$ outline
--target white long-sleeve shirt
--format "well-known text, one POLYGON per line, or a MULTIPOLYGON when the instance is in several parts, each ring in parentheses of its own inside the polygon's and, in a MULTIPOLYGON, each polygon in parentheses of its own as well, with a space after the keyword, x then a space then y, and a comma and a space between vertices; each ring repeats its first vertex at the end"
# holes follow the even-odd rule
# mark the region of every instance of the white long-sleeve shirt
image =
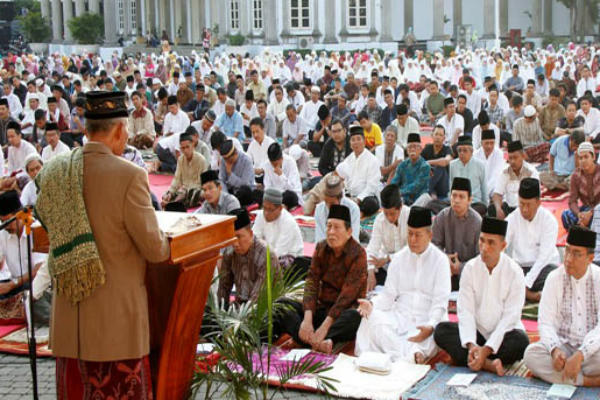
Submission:
POLYGON ((592 95, 596 96, 596 82, 595 78, 591 77, 590 77, 586 79, 580 79, 577 85, 576 91, 577 97, 578 98, 583 97, 585 93, 588 89, 589 90, 591 91, 592 95))
POLYGON ((503 170, 506 166, 503 153, 498 147, 495 147, 489 157, 486 157, 484 149, 480 148, 474 153, 473 157, 480 160, 485 166, 485 174, 487 182, 488 197, 491 197, 494 191, 498 179, 503 170))
POLYGON ((263 164, 264 174, 264 186, 265 190, 269 188, 274 188, 283 192, 287 190, 295 192, 298 196, 299 203, 303 204, 302 187, 296 162, 291 157, 284 153, 282 167, 283 172, 282 175, 277 175, 274 170, 274 169, 270 162, 268 161, 263 164))
POLYGON ((19 115, 23 112, 23 108, 19 99, 15 94, 11 92, 8 96, 5 95, 1 97, 7 99, 9 106, 10 114, 12 118, 18 121, 20 120, 19 115))
MULTIPOLYGON (((480 125, 473 128, 472 134, 472 138, 473 148, 476 150, 481 147, 481 140, 482 130, 480 125)), ((497 125, 490 123, 489 128, 494 131, 495 139, 495 146, 499 148, 500 140, 500 131, 497 125)))
MULTIPOLYGON (((379 213, 374 222, 372 234, 366 250, 368 260, 372 257, 382 258, 386 256, 391 256, 401 250, 407 243, 408 232, 407 223, 410 210, 409 206, 402 206, 398 219, 397 224, 390 223, 383 213, 379 213)), ((374 266, 368 262, 368 269, 374 269, 374 266)))
POLYGON ((70 149, 66 144, 59 140, 55 148, 54 149, 48 144, 42 151, 41 158, 44 163, 48 161, 54 157, 55 156, 66 152, 70 152, 70 149))
POLYGON ((518 209, 513 212, 506 218, 508 225, 506 237, 507 247, 507 253, 511 255, 515 262, 522 266, 531 266, 530 270, 525 277, 526 287, 531 288, 541 271, 546 265, 551 264, 559 265, 560 258, 556 243, 558 232, 558 223, 556 219, 550 211, 540 205, 532 221, 526 220, 518 209))
POLYGON ((263 212, 259 211, 252 229, 254 233, 257 237, 262 239, 267 243, 277 256, 282 256, 291 255, 295 257, 302 256, 304 247, 302 235, 299 227, 293 216, 285 209, 282 209, 280 216, 275 221, 267 222, 264 217, 263 212))
POLYGON ((594 264, 589 264, 585 275, 578 280, 567 274, 563 266, 551 272, 546 280, 542 294, 539 308, 538 321, 540 336, 540 342, 546 346, 547 350, 551 352, 555 348, 564 344, 569 344, 581 350, 586 359, 600 350, 600 323, 596 322, 595 326, 590 330, 587 329, 587 320, 593 320, 600 321, 600 268, 594 264), (565 283, 570 284, 573 290, 570 298, 565 298, 565 283), (589 315, 591 308, 591 302, 595 302, 598 315, 589 315), (595 290, 589 294, 588 287, 592 283, 595 290), (569 333, 567 338, 561 331, 569 333), (564 320, 567 315, 569 320, 564 320))
POLYGON ((309 101, 305 103, 299 115, 306 123, 309 130, 314 130, 316 126, 317 122, 319 122, 318 111, 320 107, 324 104, 321 100, 317 101, 318 102, 309 101))
POLYGON ((179 109, 176 115, 170 112, 165 116, 163 126, 162 133, 169 133, 178 134, 183 133, 190 124, 190 120, 186 113, 179 109))
POLYGON ((591 107, 587 115, 580 109, 577 113, 578 116, 582 116, 585 120, 583 128, 585 135, 594 138, 600 133, 600 112, 598 109, 591 107))
POLYGON ((274 116, 278 123, 282 121, 287 118, 286 111, 286 107, 290 104, 285 95, 280 103, 275 99, 270 103, 267 109, 267 112, 274 116))
POLYGON ((466 106, 470 109, 473 114, 474 118, 477 118, 478 115, 481 110, 482 103, 482 99, 481 94, 476 90, 472 90, 474 91, 470 94, 465 91, 461 93, 467 97, 467 102, 466 106))
MULTIPOLYGON (((315 244, 326 239, 326 227, 329 210, 325 202, 321 201, 316 207, 314 216, 315 220, 315 244)), ((346 197, 342 197, 340 204, 347 207, 350 211, 352 235, 357 242, 359 242, 360 226, 360 210, 356 202, 346 197)))
MULTIPOLYGON (((4 230, 0 232, 0 259, 4 258, 4 263, 0 266, 1 276, 5 279, 13 279, 18 278, 27 273, 28 269, 27 241, 27 237, 24 233, 19 237, 4 230), (11 273, 8 277, 6 272, 11 273)), ((40 253, 32 252, 32 268, 40 262, 46 260, 47 255, 40 253)))
POLYGON ((496 353, 501 345, 505 334, 514 329, 525 330, 520 319, 523 306, 525 302, 525 283, 522 268, 505 254, 501 253, 498 263, 490 273, 480 255, 466 263, 461 275, 459 294, 457 304, 457 312, 459 323, 459 333, 462 346, 466 348, 468 343, 477 344, 477 332, 481 333, 486 339, 486 344, 496 353))
POLYGON ((265 163, 269 162, 267 152, 270 145, 276 141, 265 134, 264 139, 260 145, 254 138, 250 143, 246 152, 246 153, 251 159, 255 168, 263 168, 265 163))
POLYGON ((446 139, 445 140, 445 144, 449 144, 454 136, 456 129, 460 130, 457 137, 464 133, 464 118, 460 115, 455 113, 451 120, 447 120, 447 116, 444 116, 437 122, 444 127, 446 139))
POLYGON ((368 150, 364 149, 361 154, 357 157, 354 151, 343 161, 336 167, 336 171, 345 181, 346 191, 350 193, 351 197, 355 197, 362 201, 366 196, 377 196, 379 192, 381 173, 379 163, 376 157, 368 150))
POLYGON ((10 174, 15 171, 20 170, 25 172, 25 160, 29 154, 36 153, 37 151, 34 146, 30 143, 22 139, 18 148, 13 146, 12 145, 8 147, 8 173, 10 174))

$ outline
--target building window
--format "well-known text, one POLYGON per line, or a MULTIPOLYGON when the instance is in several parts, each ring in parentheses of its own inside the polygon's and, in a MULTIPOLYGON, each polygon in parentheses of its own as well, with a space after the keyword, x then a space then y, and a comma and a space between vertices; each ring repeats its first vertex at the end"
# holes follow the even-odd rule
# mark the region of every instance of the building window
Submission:
POLYGON ((263 4, 262 0, 253 0, 253 26, 254 30, 262 30, 263 28, 263 4))
POLYGON ((230 24, 231 30, 236 31, 240 30, 240 19, 239 0, 231 0, 230 3, 230 24))
POLYGON ((118 23, 119 30, 119 34, 123 34, 125 25, 124 14, 124 0, 117 0, 118 23))
POLYGON ((130 16, 131 20, 130 23, 131 29, 133 34, 137 33, 137 7, 136 0, 132 0, 129 2, 130 6, 130 16))
POLYGON ((348 26, 351 28, 367 28, 367 0, 348 0, 348 26))
POLYGON ((290 0, 290 9, 291 27, 297 29, 311 29, 310 6, 310 0, 290 0))

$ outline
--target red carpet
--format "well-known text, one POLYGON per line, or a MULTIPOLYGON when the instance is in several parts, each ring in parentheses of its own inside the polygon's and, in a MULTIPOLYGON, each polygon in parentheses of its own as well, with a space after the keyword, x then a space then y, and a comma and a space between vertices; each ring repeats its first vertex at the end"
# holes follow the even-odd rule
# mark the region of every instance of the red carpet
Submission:
MULTIPOLYGON (((24 323, 19 325, 8 325, 0 326, 0 353, 6 353, 18 355, 29 355, 28 344, 21 341, 18 342, 14 341, 5 340, 6 337, 13 333, 26 329, 24 323)), ((37 357, 52 357, 52 353, 47 343, 37 345, 37 357)))
POLYGON ((170 186, 174 176, 168 175, 149 174, 148 177, 151 191, 155 194, 160 201, 164 193, 167 192, 170 186))

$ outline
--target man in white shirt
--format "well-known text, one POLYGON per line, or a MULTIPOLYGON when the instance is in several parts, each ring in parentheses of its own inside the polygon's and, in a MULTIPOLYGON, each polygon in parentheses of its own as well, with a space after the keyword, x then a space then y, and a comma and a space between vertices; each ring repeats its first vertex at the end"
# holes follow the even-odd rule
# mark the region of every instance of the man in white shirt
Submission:
POLYGON ((448 299, 451 289, 449 264, 447 256, 431 242, 432 234, 431 228, 432 220, 430 210, 413 205, 410 211, 407 223, 408 227, 408 245, 394 255, 390 264, 384 288, 372 301, 360 298, 358 311, 363 318, 357 333, 355 351, 356 355, 371 351, 389 354, 393 359, 422 364, 437 352, 437 347, 433 339, 434 328, 441 322, 447 320, 448 299))
POLYGON ((408 108, 405 104, 401 104, 396 106, 396 119, 391 122, 391 126, 394 126, 397 130, 397 143, 405 150, 407 146, 407 138, 410 133, 418 133, 420 129, 418 121, 412 117, 408 113, 408 108))
POLYGON ((177 163, 179 142, 180 135, 185 132, 190 123, 189 116, 179 108, 176 96, 168 96, 168 105, 169 111, 164 119, 163 130, 163 135, 158 141, 155 147, 155 151, 158 158, 158 170, 165 172, 175 172, 177 163))
POLYGON ((30 143, 22 139, 22 136, 19 124, 11 120, 7 125, 6 129, 8 144, 9 144, 7 162, 8 160, 7 171, 10 175, 14 172, 20 171, 17 176, 26 176, 25 167, 25 159, 29 154, 37 152, 34 146, 30 143))
POLYGON ((403 206, 398 186, 396 185, 388 185, 382 190, 380 195, 383 212, 378 214, 374 222, 371 238, 367 247, 368 268, 367 287, 367 292, 373 290, 376 285, 384 285, 387 274, 387 270, 392 256, 403 248, 407 242, 407 222, 410 209, 408 206, 403 206))
POLYGON ((508 249, 507 253, 521 266, 525 274, 526 288, 526 297, 528 301, 539 302, 547 276, 560 264, 560 258, 556 243, 558 232, 558 222, 550 211, 541 206, 540 195, 540 184, 538 179, 532 178, 525 178, 520 182, 519 193, 519 207, 507 217, 508 227, 506 238, 508 249))
POLYGON ((397 131, 395 127, 391 125, 388 125, 384 132, 384 141, 383 145, 377 146, 375 149, 375 156, 379 164, 383 184, 384 183, 388 182, 389 177, 396 171, 397 167, 404 159, 404 150, 397 142, 397 131))
POLYGON ((263 164, 264 174, 264 189, 274 188, 279 190, 286 196, 295 195, 298 205, 303 203, 301 182, 296 162, 288 155, 283 153, 281 146, 276 141, 269 146, 267 153, 267 161, 263 164))
POLYGON ((378 160, 373 154, 366 149, 365 144, 364 129, 360 126, 354 125, 350 127, 350 146, 353 151, 345 160, 336 167, 336 172, 345 182, 347 192, 351 198, 357 199, 359 203, 367 196, 378 196, 381 177, 381 173, 378 160))
POLYGON ((360 210, 356 202, 344 196, 344 184, 342 178, 332 173, 324 178, 325 182, 325 186, 323 194, 323 200, 316 206, 314 215, 315 223, 315 244, 326 239, 326 227, 329 210, 332 205, 341 205, 345 206, 349 209, 351 220, 352 235, 357 242, 359 242, 360 226, 360 210))
POLYGON ((584 96, 580 101, 580 109, 577 113, 577 116, 583 117, 585 122, 583 128, 585 135, 589 138, 596 139, 598 134, 600 131, 600 111, 596 108, 592 106, 592 99, 584 96))
POLYGON ((570 384, 580 386, 600 386, 600 331, 599 316, 600 294, 600 268, 592 263, 596 241, 596 233, 580 226, 573 226, 569 231, 565 252, 564 265, 554 271, 549 275, 542 293, 538 318, 540 341, 529 346, 524 354, 524 362, 534 375, 548 382, 556 384, 570 384))
POLYGON ((315 85, 311 87, 311 91, 310 95, 311 97, 310 101, 306 102, 303 107, 299 115, 306 122, 308 130, 314 130, 318 121, 319 121, 318 115, 318 111, 320 107, 325 104, 320 100, 320 90, 318 86, 315 85))
POLYGON ((481 95, 478 91, 474 89, 474 83, 473 78, 467 77, 464 81, 465 92, 463 92, 467 98, 467 108, 470 109, 474 116, 478 115, 481 110, 482 102, 481 95))
POLYGON ((306 141, 308 134, 306 121, 301 117, 298 114, 295 107, 290 103, 286 108, 286 118, 283 122, 282 127, 283 147, 286 148, 291 146, 294 144, 299 144, 306 141))
POLYGON ((302 235, 299 227, 294 218, 282 205, 283 195, 280 190, 274 188, 270 188, 265 191, 263 199, 263 209, 257 215, 252 229, 256 237, 265 241, 278 257, 280 266, 284 268, 292 266, 296 258, 302 256, 304 247, 302 235))
POLYGON ((596 94, 596 79, 592 75, 591 71, 587 65, 582 67, 581 73, 581 77, 582 76, 577 85, 576 93, 578 99, 584 96, 586 91, 590 91, 593 96, 597 95, 596 94))
POLYGON ((479 124, 473 128, 472 135, 473 146, 475 150, 479 149, 481 146, 481 142, 482 132, 486 130, 491 130, 494 134, 495 145, 500 148, 500 131, 497 125, 491 122, 490 121, 489 116, 485 110, 479 112, 478 119, 479 124))
POLYGON ((268 107, 267 112, 272 115, 276 118, 277 123, 282 123, 286 116, 286 107, 290 104, 288 99, 284 96, 282 87, 277 87, 273 90, 274 94, 274 99, 270 102, 268 107))
POLYGON ((464 131, 464 120, 462 116, 456 113, 454 101, 452 98, 446 98, 444 101, 444 107, 445 105, 444 113, 445 115, 439 119, 438 124, 443 126, 446 134, 445 144, 452 146, 455 144, 458 138, 464 131))
POLYGON ((168 136, 175 134, 181 134, 190 124, 190 120, 186 113, 181 110, 178 105, 176 96, 169 96, 167 100, 168 107, 169 111, 165 116, 162 130, 163 137, 168 136))
POLYGON ((12 84, 5 82, 3 88, 3 94, 2 98, 7 99, 9 106, 10 113, 12 118, 16 120, 20 120, 20 115, 23 110, 22 105, 18 97, 13 93, 12 84))
MULTIPOLYGON (((286 85, 287 95, 288 100, 290 105, 294 106, 294 109, 299 113, 301 112, 304 106, 305 102, 304 95, 298 90, 296 90, 295 82, 291 82, 286 85)), ((318 111, 318 106, 317 109, 318 111)))
POLYGON ((53 122, 47 122, 46 124, 45 137, 48 144, 42 151, 42 161, 45 163, 54 157, 58 155, 66 152, 70 152, 70 148, 60 140, 60 135, 57 124, 53 122))
POLYGON ((264 128, 264 123, 260 117, 255 117, 250 122, 250 129, 253 139, 249 145, 246 153, 251 159, 254 166, 255 176, 263 175, 264 171, 264 166, 269 160, 267 154, 270 145, 276 142, 274 139, 265 135, 264 128))
POLYGON ((494 131, 490 130, 484 130, 481 135, 481 147, 474 153, 473 157, 480 160, 485 166, 485 174, 488 184, 486 185, 488 189, 487 197, 491 198, 499 177, 506 164, 503 152, 496 144, 496 137, 494 131))
POLYGON ((435 329, 434 339, 438 346, 447 352, 456 366, 467 366, 473 371, 477 372, 483 370, 503 376, 505 372, 504 366, 509 365, 521 359, 529 341, 520 319, 525 297, 523 273, 517 264, 502 251, 506 246, 505 238, 507 227, 506 221, 485 217, 482 222, 479 241, 480 255, 468 262, 463 269, 457 305, 458 323, 442 322, 435 329))
POLYGON ((29 108, 24 110, 24 116, 21 122, 21 130, 24 135, 31 135, 33 131, 33 126, 35 123, 35 112, 39 107, 39 98, 36 93, 32 93, 28 98, 29 103, 29 108))

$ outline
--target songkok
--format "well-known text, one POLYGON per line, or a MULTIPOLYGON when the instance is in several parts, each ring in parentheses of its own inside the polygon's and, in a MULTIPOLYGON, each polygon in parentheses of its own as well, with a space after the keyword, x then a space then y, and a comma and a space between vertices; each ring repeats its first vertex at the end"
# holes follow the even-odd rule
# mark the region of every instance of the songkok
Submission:
POLYGON ((253 101, 254 99, 254 92, 251 90, 247 90, 245 93, 245 100, 248 100, 253 101))
POLYGON ((282 204, 288 209, 286 210, 291 210, 299 206, 298 197, 298 196, 295 192, 288 190, 283 193, 282 198, 282 204))
POLYGON ((0 98, 0 105, 2 105, 8 107, 9 107, 8 100, 7 98, 0 98))
POLYGON ((363 216, 364 217, 368 217, 373 215, 379 211, 380 207, 379 201, 378 201, 377 197, 373 196, 366 196, 362 201, 359 208, 363 216))
POLYGON ((340 177, 336 175, 329 175, 325 180, 325 188, 324 195, 328 197, 337 197, 342 193, 343 189, 343 185, 342 181, 340 177))
POLYGON ((223 142, 220 147, 220 152, 221 156, 225 157, 225 158, 230 156, 234 153, 235 149, 233 145, 233 141, 229 139, 223 142))
POLYGON ((422 207, 416 206, 412 206, 409 215, 407 223, 409 227, 416 228, 426 227, 432 225, 432 219, 430 210, 422 207))
POLYGON ((329 219, 339 219, 349 223, 351 222, 350 213, 349 208, 343 205, 332 205, 329 210, 328 220, 329 219))
POLYGON ((0 216, 6 216, 14 213, 20 210, 22 207, 19 197, 16 191, 8 191, 0 194, 0 216))
POLYGON ((234 229, 237 230, 244 228, 250 225, 250 220, 249 215, 246 209, 242 208, 238 208, 240 209, 235 209, 229 212, 228 215, 236 216, 237 217, 234 223, 234 229))
POLYGON ((45 126, 46 131, 58 131, 59 129, 58 124, 55 122, 47 122, 45 126))
POLYGON ((453 180, 452 184, 451 191, 458 190, 463 191, 467 191, 471 196, 471 183, 469 179, 460 177, 455 177, 453 180))
POLYGON ((524 179, 520 182, 519 191, 519 197, 525 199, 531 199, 540 197, 540 184, 538 179, 529 177, 524 179))
POLYGON ((123 92, 93 91, 86 93, 85 98, 86 100, 84 118, 92 120, 98 120, 124 117, 128 117, 128 108, 126 102, 127 95, 123 92))
POLYGON ((585 152, 590 152, 594 155, 595 154, 594 149, 594 148, 591 142, 583 141, 585 142, 580 143, 578 147, 577 154, 580 155, 585 152))
POLYGON ((276 161, 282 158, 283 157, 283 153, 280 145, 276 142, 271 144, 268 148, 267 153, 270 162, 276 161))
POLYGON ((213 122, 216 120, 216 115, 214 111, 212 110, 208 110, 204 115, 205 118, 210 121, 213 122))
POLYGON ((449 105, 454 104, 454 99, 452 97, 448 97, 444 99, 444 105, 445 107, 449 105))
POLYGON ((395 208, 400 208, 402 205, 402 199, 400 195, 399 187, 394 184, 390 184, 383 188, 380 194, 381 202, 382 207, 386 209, 395 208))
POLYGON ((277 189, 273 188, 269 188, 265 190, 264 194, 263 201, 267 201, 275 205, 281 205, 283 200, 283 196, 281 191, 277 189))
POLYGON ((130 76, 127 76, 126 81, 126 82, 130 83, 128 82, 134 82, 134 77, 132 75, 128 75, 130 76))
POLYGON ((490 121, 488 113, 484 110, 479 113, 478 118, 479 125, 485 125, 490 123, 490 121))
POLYGON ((179 72, 177 71, 176 70, 173 74, 173 78, 179 78, 180 76, 179 72))
POLYGON ((364 129, 359 125, 352 125, 349 130, 349 135, 352 136, 356 135, 360 135, 364 137, 364 129))
POLYGON ((483 130, 481 134, 481 140, 495 140, 495 134, 493 130, 489 129, 485 130, 483 130))
POLYGON ((317 113, 318 115, 319 120, 322 121, 326 119, 330 114, 330 112, 327 106, 325 105, 321 105, 319 108, 317 113))
POLYGON ((420 133, 409 133, 408 137, 407 138, 407 143, 421 143, 420 133))
POLYGON ((179 140, 180 143, 184 141, 188 141, 192 142, 193 140, 191 135, 187 133, 185 133, 180 135, 179 140))
POLYGON ((203 185, 206 183, 213 181, 219 181, 218 171, 214 170, 207 170, 201 174, 201 184, 203 185))
POLYGON ((507 221, 489 217, 484 217, 482 221, 481 230, 482 233, 494 234, 497 235, 506 236, 507 227, 508 223, 507 221))
POLYGON ((524 110, 524 116, 527 117, 532 117, 536 114, 536 110, 534 106, 532 105, 527 105, 524 110))
POLYGON ((47 104, 56 103, 57 103, 57 99, 54 97, 52 96, 47 98, 47 104))
POLYGON ((572 226, 569 231, 567 238, 567 243, 574 246, 579 246, 589 248, 595 248, 596 244, 596 232, 584 227, 578 226, 572 226))
POLYGON ((523 150, 523 147, 521 141, 517 140, 515 141, 511 141, 507 146, 508 153, 510 153, 523 150))
POLYGON ((396 114, 399 115, 406 115, 408 112, 408 107, 405 105, 407 104, 400 104, 396 106, 396 114))
POLYGON ((177 97, 174 95, 170 95, 172 96, 168 96, 167 100, 167 104, 170 105, 178 104, 177 103, 177 97))
POLYGON ((457 146, 472 146, 472 139, 470 136, 466 135, 462 135, 458 137, 457 146))

